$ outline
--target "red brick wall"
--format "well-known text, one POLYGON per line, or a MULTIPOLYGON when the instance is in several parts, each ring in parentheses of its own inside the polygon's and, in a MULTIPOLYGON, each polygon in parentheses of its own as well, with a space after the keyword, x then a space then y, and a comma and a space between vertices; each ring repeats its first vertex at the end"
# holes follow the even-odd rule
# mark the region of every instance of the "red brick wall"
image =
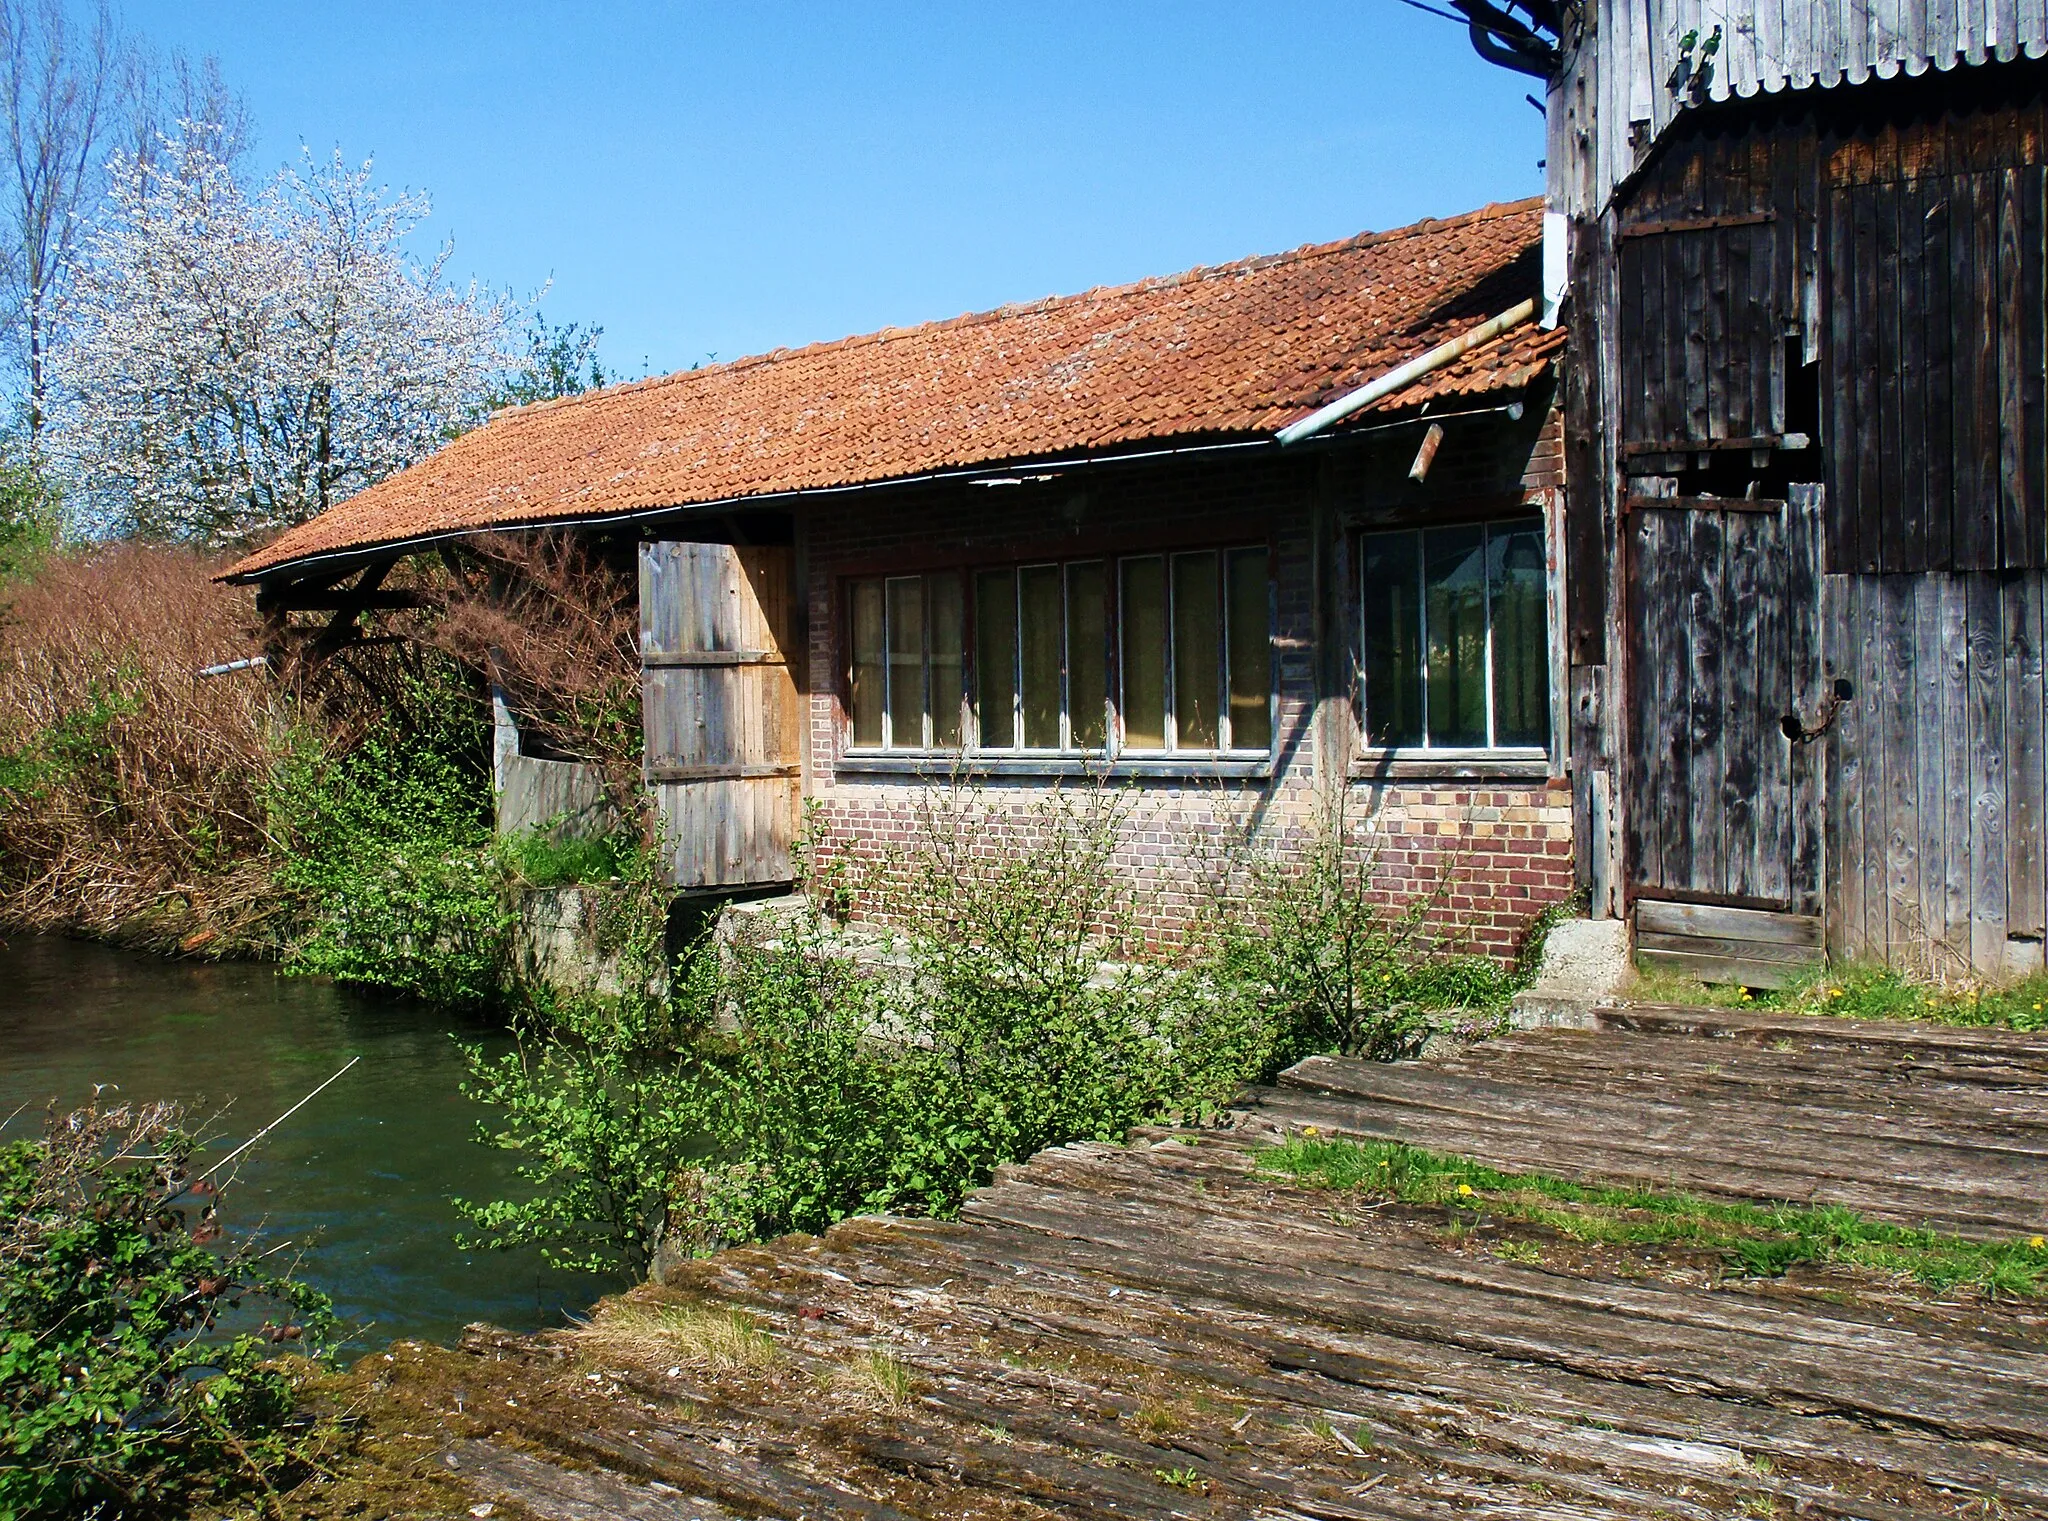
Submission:
MULTIPOLYGON (((806 794, 814 805, 817 866, 874 868, 919 845, 921 809, 930 809, 949 784, 842 769, 844 625, 839 589, 846 575, 1165 548, 1184 544, 1269 543, 1274 555, 1279 760, 1270 780, 1119 779, 1117 868, 1134 886, 1142 929, 1163 945, 1182 940, 1218 884, 1242 866, 1245 851, 1284 854, 1316 828, 1320 804, 1314 771, 1313 514, 1321 490, 1339 515, 1485 508, 1556 484, 1561 474, 1556 415, 1543 408, 1517 425, 1500 418, 1453 421, 1426 488, 1405 480, 1418 434, 1412 428, 1328 454, 1216 453, 1140 465, 1075 469, 1049 481, 989 489, 956 482, 853 495, 810 511, 798 529, 808 592, 810 694, 806 794)), ((1376 876, 1390 905, 1440 892, 1431 922, 1452 943, 1504 957, 1513 954, 1533 914, 1573 891, 1570 795, 1560 781, 1351 783, 1345 817, 1373 854, 1376 876)), ((974 837, 985 852, 1021 849, 1045 830, 1048 799, 1090 786, 1084 778, 986 778, 960 803, 975 810, 974 837)))

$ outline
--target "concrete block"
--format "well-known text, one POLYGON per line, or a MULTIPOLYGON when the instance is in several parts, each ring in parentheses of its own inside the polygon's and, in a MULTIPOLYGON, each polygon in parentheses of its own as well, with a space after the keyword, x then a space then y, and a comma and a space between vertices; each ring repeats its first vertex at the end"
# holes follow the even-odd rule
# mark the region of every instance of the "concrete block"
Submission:
POLYGON ((1549 997, 1600 997, 1617 995, 1627 989, 1635 974, 1628 921, 1620 919, 1571 919, 1554 924, 1546 938, 1542 963, 1528 993, 1549 997))

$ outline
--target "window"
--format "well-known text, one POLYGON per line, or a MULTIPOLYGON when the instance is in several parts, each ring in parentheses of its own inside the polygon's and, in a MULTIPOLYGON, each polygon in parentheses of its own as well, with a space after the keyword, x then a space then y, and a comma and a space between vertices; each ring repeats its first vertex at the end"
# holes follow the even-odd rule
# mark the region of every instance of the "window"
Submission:
POLYGON ((1550 741, 1549 666, 1544 539, 1540 518, 1497 523, 1364 534, 1361 539, 1361 611, 1364 724, 1367 743, 1372 747, 1459 750, 1547 747, 1550 741))
POLYGON ((1019 755, 1266 753, 1272 742, 1272 669, 1267 550, 1240 548, 986 568, 967 573, 861 578, 848 583, 850 740, 854 749, 957 750, 1019 755), (966 697, 970 654, 974 695, 966 697))
POLYGON ((976 576, 978 745, 984 751, 1103 751, 1107 732, 1107 613, 1104 562, 1093 560, 981 571, 976 576))
POLYGON ((1267 751, 1271 742, 1271 656, 1267 550, 1254 548, 1132 557, 1119 563, 1122 738, 1124 749, 1135 752, 1267 751))
POLYGON ((951 749, 960 745, 964 703, 964 661, 962 587, 958 574, 861 579, 851 583, 851 666, 850 699, 852 743, 860 748, 951 749))

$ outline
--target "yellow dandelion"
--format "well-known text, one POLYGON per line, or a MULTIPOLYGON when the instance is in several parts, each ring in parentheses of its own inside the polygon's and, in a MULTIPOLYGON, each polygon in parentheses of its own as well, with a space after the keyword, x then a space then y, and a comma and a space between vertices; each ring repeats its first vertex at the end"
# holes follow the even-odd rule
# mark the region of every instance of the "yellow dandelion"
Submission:
POLYGON ((1828 991, 1829 998, 1839 998, 1845 996, 1845 990, 1840 987, 1831 987, 1828 991))
POLYGON ((1460 1196, 1469 1197, 1473 1195, 1473 1190, 1470 1185, 1462 1182, 1457 1185, 1457 1192, 1460 1196))
POLYGON ((2048 1247, 2048 1239, 2041 1235, 2037 1234, 2031 1237, 2028 1244, 2032 1248, 2038 1250, 2048 1247))
POLYGON ((1302 1126, 1302 1135, 1309 1137, 1316 1137, 1319 1133, 1319 1128, 1312 1124, 1302 1126))

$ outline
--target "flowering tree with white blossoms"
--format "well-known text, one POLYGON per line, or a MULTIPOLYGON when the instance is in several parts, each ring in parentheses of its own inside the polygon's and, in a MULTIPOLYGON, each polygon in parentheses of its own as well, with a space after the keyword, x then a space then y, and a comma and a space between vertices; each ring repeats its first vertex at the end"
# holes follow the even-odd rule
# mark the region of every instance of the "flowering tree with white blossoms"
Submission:
POLYGON ((478 416, 489 388, 510 362, 520 313, 501 295, 445 283, 446 246, 425 264, 407 254, 404 240, 429 211, 425 196, 389 192, 373 182, 370 165, 306 156, 251 194, 199 128, 148 156, 117 161, 109 206, 87 242, 63 339, 52 357, 51 453, 87 534, 139 533, 214 545, 243 542, 305 519, 430 453, 478 416))

